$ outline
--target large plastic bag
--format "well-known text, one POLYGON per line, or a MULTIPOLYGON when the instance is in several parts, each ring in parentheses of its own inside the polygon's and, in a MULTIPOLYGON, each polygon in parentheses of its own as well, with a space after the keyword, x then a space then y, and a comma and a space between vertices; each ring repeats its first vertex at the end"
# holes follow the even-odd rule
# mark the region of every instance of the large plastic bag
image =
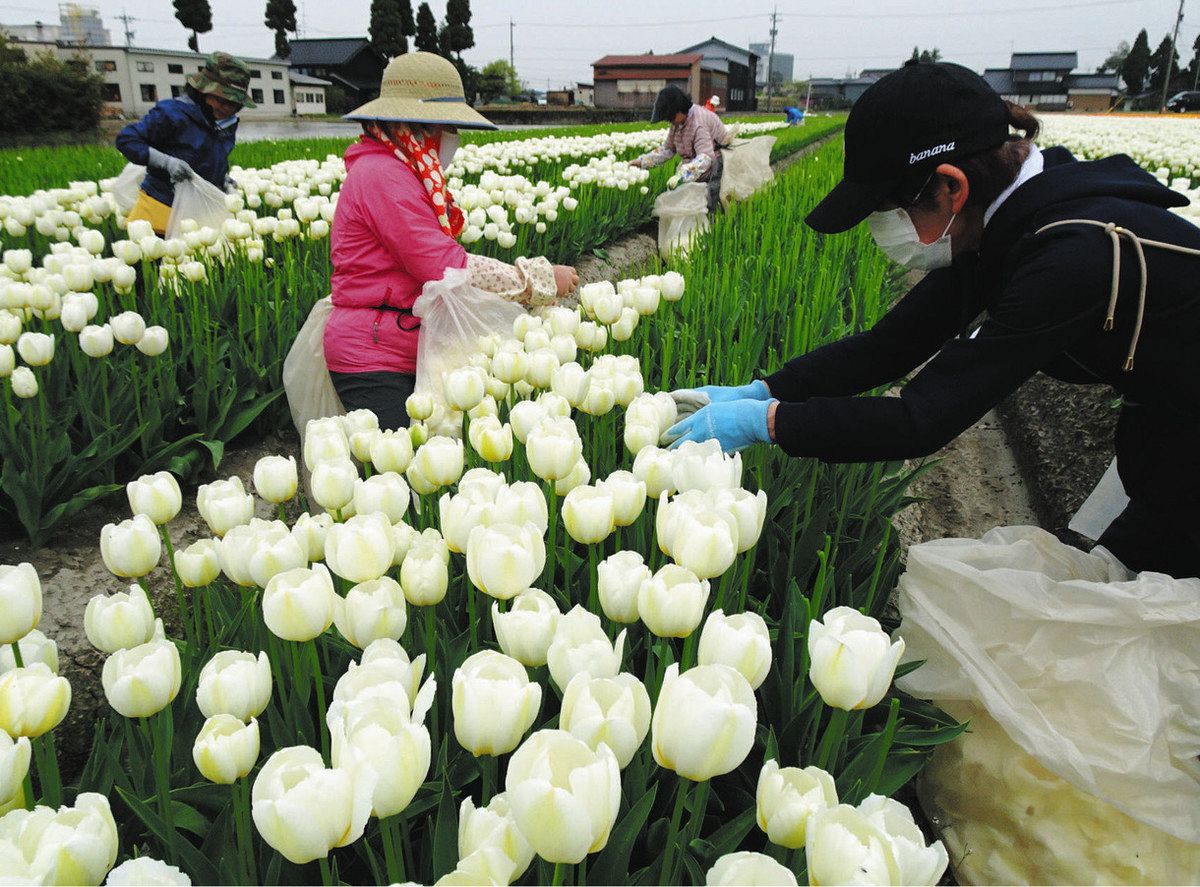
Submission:
POLYGON ((180 227, 184 219, 194 220, 198 227, 209 227, 219 231, 226 220, 233 217, 226 207, 225 196, 223 191, 200 177, 195 175, 174 184, 174 197, 165 235, 168 239, 180 235, 180 227))
POLYGON ((665 259, 676 253, 685 255, 693 238, 708 229, 708 187, 705 183, 689 182, 660 194, 655 202, 654 215, 659 218, 658 242, 660 255, 665 259))
POLYGON ((107 191, 112 194, 117 207, 122 216, 129 214, 137 200, 146 174, 146 167, 129 162, 117 176, 102 183, 107 191))
POLYGON ((775 136, 761 136, 751 139, 736 139, 722 151, 723 172, 720 184, 720 199, 723 206, 727 206, 733 201, 747 199, 763 186, 772 180, 774 176, 770 160, 771 151, 776 141, 775 136))
POLYGON ((331 296, 327 296, 315 304, 284 360, 282 378, 293 422, 298 432, 303 436, 308 420, 330 416, 342 415, 346 412, 330 379, 324 354, 323 337, 332 308, 331 296))
POLYGON ((1096 486, 1069 522, 1068 528, 1093 541, 1099 540, 1101 536, 1129 504, 1130 499, 1120 479, 1115 458, 1114 458, 1096 486))
POLYGON ((415 392, 433 394, 440 399, 443 395, 442 379, 445 373, 467 364, 472 355, 478 351, 480 337, 496 333, 511 333, 513 322, 525 309, 520 305, 472 286, 466 269, 449 268, 440 280, 426 282, 421 293, 412 306, 412 313, 421 320, 418 344, 415 392))
POLYGON ((906 692, 937 703, 960 717, 978 714, 980 731, 961 737, 936 755, 957 765, 933 767, 924 779, 921 792, 945 829, 958 876, 964 883, 1062 881, 1080 883, 1158 881, 1198 883, 1200 872, 1200 579, 1177 580, 1156 572, 1133 576, 1102 548, 1087 554, 1032 526, 993 529, 980 540, 943 539, 912 547, 898 591, 906 658, 927 663, 897 682, 906 692), (1123 828, 1132 854, 1118 870, 1105 844, 1123 828), (1147 857, 1163 847, 1173 848, 1168 869, 1147 857), (986 796, 995 803, 971 806, 965 799, 986 796), (1053 840, 1047 840, 1046 817, 1057 824, 1053 840))

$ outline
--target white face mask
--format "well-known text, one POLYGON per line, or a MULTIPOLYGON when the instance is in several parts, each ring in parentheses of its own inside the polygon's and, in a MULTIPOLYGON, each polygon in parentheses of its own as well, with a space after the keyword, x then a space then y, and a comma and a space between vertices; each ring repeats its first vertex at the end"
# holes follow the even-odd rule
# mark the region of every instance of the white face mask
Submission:
POLYGON ((872 235, 880 249, 893 261, 910 269, 928 271, 950 266, 952 262, 951 238, 948 232, 958 214, 953 215, 942 235, 930 244, 923 243, 908 212, 898 208, 872 213, 867 220, 872 235))
POLYGON ((443 131, 438 150, 438 157, 443 170, 452 162, 460 143, 460 138, 458 132, 443 131))

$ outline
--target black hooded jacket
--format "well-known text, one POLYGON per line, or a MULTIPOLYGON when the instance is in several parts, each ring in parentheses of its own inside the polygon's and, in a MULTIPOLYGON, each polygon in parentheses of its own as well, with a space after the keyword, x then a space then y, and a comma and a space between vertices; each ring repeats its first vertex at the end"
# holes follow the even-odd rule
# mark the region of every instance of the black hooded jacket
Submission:
POLYGON ((1140 276, 1134 247, 1122 240, 1119 296, 1113 330, 1103 329, 1114 271, 1111 237, 1098 226, 1067 225, 1036 233, 1050 222, 1082 218, 1115 223, 1143 237, 1200 250, 1200 229, 1167 208, 1188 203, 1121 154, 1093 162, 1077 162, 1065 148, 1044 150, 1045 170, 1015 189, 986 226, 978 253, 957 257, 952 267, 931 272, 871 329, 792 360, 765 382, 780 401, 775 420, 775 439, 789 455, 815 457, 832 462, 895 460, 929 455, 945 445, 1038 371, 1075 383, 1108 383, 1123 396, 1125 405, 1117 433, 1118 470, 1133 499, 1179 507, 1200 502, 1200 258, 1146 246, 1148 285, 1144 322, 1132 370, 1124 369, 1136 318, 1140 276), (852 397, 903 377, 936 353, 897 397, 852 397), (974 338, 963 337, 964 319, 986 315, 974 338))

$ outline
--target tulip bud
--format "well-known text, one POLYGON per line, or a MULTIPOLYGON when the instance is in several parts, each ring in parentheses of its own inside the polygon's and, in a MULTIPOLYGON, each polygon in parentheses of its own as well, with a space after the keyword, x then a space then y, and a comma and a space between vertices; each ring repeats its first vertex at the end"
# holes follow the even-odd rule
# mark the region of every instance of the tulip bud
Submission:
POLYGON ((295 456, 285 457, 276 455, 262 457, 256 463, 253 473, 254 488, 264 500, 273 504, 285 503, 295 497, 298 486, 298 473, 295 456))
POLYGON ((0 378, 6 378, 11 376, 16 366, 16 358, 12 346, 7 344, 2 344, 0 347, 0 378))
POLYGON ((768 501, 766 492, 760 490, 755 494, 739 487, 738 488, 718 490, 714 492, 714 501, 718 509, 724 509, 732 515, 737 525, 738 553, 743 553, 749 550, 758 542, 765 520, 768 501))
POLYGON ((434 411, 434 403, 432 397, 425 393, 414 393, 407 398, 405 405, 406 411, 411 419, 418 422, 422 422, 430 418, 434 411))
POLYGON ((456 369, 446 374, 443 385, 447 403, 454 409, 465 411, 472 409, 481 401, 485 394, 485 386, 486 375, 477 367, 465 366, 456 369))
POLYGON ((128 483, 126 489, 131 510, 135 515, 144 514, 155 524, 161 526, 166 524, 178 514, 182 505, 182 494, 177 480, 170 472, 160 471, 152 475, 144 475, 128 483))
POLYGON ((672 482, 678 491, 699 490, 705 491, 741 487, 742 462, 740 454, 726 456, 714 439, 703 443, 685 442, 673 451, 672 482))
POLYGON ((366 480, 356 480, 352 500, 356 514, 361 515, 376 513, 383 513, 391 524, 402 521, 410 503, 410 493, 409 486, 399 474, 391 472, 374 475, 366 480))
POLYGON ((449 551, 445 542, 435 534, 420 534, 414 539, 401 566, 400 581, 406 600, 414 606, 432 606, 444 599, 449 583, 448 568, 449 551))
POLYGON ((611 535, 614 528, 614 508, 612 495, 603 487, 580 485, 567 493, 562 504, 562 518, 567 531, 574 540, 583 544, 598 544, 611 535))
POLYGON ((327 856, 333 848, 351 844, 361 837, 371 812, 375 780, 374 773, 364 769, 325 769, 320 753, 308 746, 282 748, 271 755, 254 781, 252 792, 252 814, 256 828, 266 843, 294 864, 303 864, 327 856))
POLYGON ((81 349, 88 357, 99 358, 109 355, 113 349, 113 333, 111 327, 107 324, 102 325, 87 325, 81 330, 79 341, 81 349))
POLYGON ((495 651, 484 650, 470 656, 454 673, 452 685, 452 704, 455 736, 458 742, 475 756, 504 754, 513 750, 536 718, 541 703, 542 687, 530 681, 524 667, 516 660, 495 651))
POLYGON ((806 826, 812 814, 836 805, 838 801, 836 786, 830 774, 816 766, 780 768, 776 760, 765 761, 759 777, 756 798, 757 820, 760 829, 765 832, 773 843, 791 849, 803 847, 806 840, 806 826))
POLYGON ((299 642, 311 640, 324 632, 333 621, 334 593, 332 580, 326 567, 315 563, 311 568, 298 568, 277 574, 268 582, 263 595, 263 616, 268 628, 278 637, 299 642))
MULTIPOLYGON (((458 851, 461 870, 467 860, 481 858, 476 854, 485 855, 494 870, 494 879, 501 883, 512 883, 521 877, 531 864, 534 854, 533 849, 519 830, 506 796, 503 792, 494 796, 486 807, 476 808, 470 795, 465 798, 460 806, 458 825, 458 851)), ((471 884, 483 882, 476 878, 469 878, 471 884)))
POLYGON ((547 593, 535 588, 530 588, 516 595, 507 611, 501 613, 498 602, 492 604, 492 621, 498 643, 503 652, 528 667, 537 667, 546 664, 548 648, 553 638, 560 614, 557 604, 547 593))
POLYGON ((300 544, 301 548, 305 553, 309 562, 323 561, 325 557, 325 544, 328 531, 334 524, 333 517, 326 513, 319 513, 314 516, 304 512, 296 521, 292 528, 292 535, 300 544))
POLYGON ((200 486, 197 493, 197 508, 216 537, 222 537, 233 527, 248 523, 254 515, 254 504, 252 496, 246 493, 240 479, 236 476, 226 480, 220 480, 200 486))
POLYGON ((403 473, 408 469, 413 457, 412 439, 406 430, 402 429, 398 431, 385 430, 370 439, 370 460, 377 471, 403 473))
POLYGON ((353 583, 361 583, 383 576, 392 565, 394 553, 394 544, 391 524, 384 514, 357 515, 342 524, 336 524, 330 528, 325 541, 325 558, 330 570, 339 576, 353 583))
POLYGON ((769 634, 765 621, 757 613, 747 612, 727 616, 719 609, 712 612, 705 622, 699 643, 698 663, 703 665, 720 663, 732 667, 745 677, 753 689, 757 689, 765 679, 770 670, 772 658, 769 634))
POLYGON ((684 567, 668 563, 650 578, 643 581, 638 593, 638 614, 653 634, 660 637, 688 637, 700 624, 710 592, 710 583, 697 577, 694 573, 684 567))
POLYGON ((694 781, 704 781, 731 771, 742 763, 753 745, 757 719, 757 706, 753 691, 745 678, 728 666, 720 665, 697 666, 680 675, 678 663, 672 663, 666 671, 652 720, 652 751, 659 765, 694 781))
POLYGON ((506 779, 506 794, 518 827, 538 855, 549 862, 575 864, 605 847, 619 811, 621 794, 619 766, 613 752, 602 743, 594 753, 585 743, 562 730, 541 730, 529 737, 510 758, 506 779))
POLYGON ((520 401, 511 408, 509 414, 509 422, 517 439, 523 444, 527 443, 529 435, 536 426, 548 418, 547 413, 543 405, 535 401, 520 401))
POLYGON ((603 744, 612 750, 621 769, 628 766, 650 730, 651 704, 646 687, 632 674, 622 673, 612 678, 593 678, 581 672, 570 681, 564 693, 559 724, 561 728, 586 743, 594 752, 603 744))
POLYGON ((526 453, 532 472, 543 480, 556 480, 567 477, 574 470, 582 455, 582 443, 575 425, 571 420, 564 418, 548 418, 530 431, 526 441, 526 453))
POLYGON ((221 572, 217 541, 210 539, 201 539, 184 549, 176 550, 174 560, 175 568, 183 585, 190 588, 204 587, 213 582, 221 572))
POLYGON ((613 502, 614 525, 618 527, 630 526, 637 520, 645 506, 646 496, 646 484, 628 471, 614 471, 606 480, 598 482, 595 486, 611 495, 613 502))
POLYGON ((905 645, 901 637, 894 644, 876 620, 848 607, 835 607, 824 614, 822 619, 812 620, 809 625, 808 646, 810 660, 809 677, 827 705, 845 710, 867 709, 879 703, 886 693, 905 645))
POLYGON ((86 636, 93 646, 107 654, 148 643, 155 636, 156 622, 149 598, 140 586, 132 585, 128 593, 118 593, 111 595, 96 595, 90 599, 85 610, 84 623, 86 636))
POLYGON ((19 398, 28 399, 35 397, 39 389, 37 380, 31 369, 25 366, 19 366, 12 370, 10 378, 13 394, 19 398))
POLYGON ((132 648, 117 650, 105 660, 102 672, 102 683, 105 695, 112 708, 126 718, 150 717, 169 705, 178 693, 181 682, 181 664, 178 648, 169 640, 157 639, 132 648))
POLYGON ((14 737, 36 738, 53 729, 61 722, 69 707, 71 699, 71 688, 66 679, 58 676, 43 662, 36 662, 21 668, 15 668, 0 675, 0 729, 14 737))
POLYGON ((685 284, 684 276, 675 271, 669 271, 662 275, 660 282, 660 288, 663 299, 669 302, 675 302, 680 300, 684 294, 685 284))
POLYGON ((394 703, 402 702, 406 714, 410 713, 417 702, 421 678, 426 658, 423 654, 410 661, 402 647, 394 640, 385 638, 371 642, 364 651, 359 663, 350 662, 347 670, 337 682, 333 696, 334 701, 350 702, 362 699, 377 697, 394 703))
POLYGON ((23 781, 29 769, 31 753, 31 744, 29 738, 21 736, 14 740, 7 732, 0 730, 0 810, 6 810, 13 801, 24 802, 23 781))
POLYGON ((21 331, 21 319, 17 314, 6 311, 0 311, 0 343, 8 345, 11 345, 18 341, 21 331))
POLYGON ((55 641, 45 636, 41 631, 34 629, 16 642, 0 645, 0 675, 17 668, 13 647, 14 643, 20 648, 20 653, 24 664, 44 663, 52 672, 57 673, 59 666, 57 645, 55 641))
POLYGON ((638 597, 642 583, 651 579, 652 573, 640 553, 633 551, 621 551, 610 556, 597 566, 597 578, 599 602, 606 617, 612 621, 627 624, 639 620, 638 597))
POLYGON ((485 593, 500 600, 506 600, 529 588, 541 573, 545 564, 545 544, 540 532, 531 523, 521 526, 499 524, 490 526, 477 526, 470 532, 466 554, 469 578, 474 586, 485 593))
POLYGON ((559 618, 555 633, 547 652, 547 663, 552 678, 558 687, 565 688, 576 674, 585 673, 593 677, 613 677, 619 672, 626 632, 622 629, 614 642, 609 640, 597 616, 589 612, 580 605, 576 606, 559 618))
POLYGON ((169 336, 167 330, 160 326, 147 326, 141 338, 137 341, 136 346, 139 351, 149 357, 157 357, 166 351, 169 343, 169 336))
POLYGON ((932 883, 937 881, 908 881, 900 879, 901 872, 888 836, 857 809, 844 803, 818 810, 812 814, 806 825, 806 858, 811 884, 838 884, 851 882, 894 885, 932 883))
POLYGON ((17 350, 24 362, 30 366, 44 366, 50 363, 54 354, 54 336, 35 332, 23 332, 17 340, 17 350))
POLYGON ((500 423, 498 419, 489 417, 472 420, 469 433, 472 446, 485 461, 493 464, 506 461, 511 457, 513 450, 513 432, 509 425, 500 423))
POLYGON ((196 700, 201 713, 208 719, 221 714, 233 716, 241 722, 248 722, 261 714, 269 703, 272 691, 272 673, 266 652, 255 654, 234 650, 222 650, 213 656, 202 669, 197 683, 196 700))
MULTIPOLYGON (((887 836, 899 871, 899 878, 895 883, 910 885, 938 885, 948 865, 948 855, 945 847, 940 840, 926 847, 924 836, 908 807, 893 799, 872 793, 858 805, 858 812, 887 836)), ((823 839, 829 837, 827 832, 822 835, 823 839)))
POLYGON ((234 716, 226 713, 218 713, 207 718, 193 745, 193 760, 201 774, 210 781, 219 784, 231 784, 248 775, 257 761, 260 750, 260 732, 257 720, 253 717, 246 723, 234 716))
POLYGON ((0 645, 12 644, 24 637, 38 625, 42 611, 42 592, 39 578, 35 569, 30 563, 24 562, 16 566, 0 565, 0 645))
POLYGON ((306 426, 304 440, 304 460, 307 468, 312 472, 320 462, 348 460, 350 456, 349 443, 342 425, 334 420, 324 419, 322 420, 310 420, 306 426))
POLYGON ((350 503, 353 497, 355 483, 359 477, 357 468, 348 458, 319 462, 313 470, 310 483, 314 501, 331 512, 340 510, 350 503))
POLYGON ((453 440, 444 436, 436 436, 428 439, 416 452, 410 470, 415 470, 436 489, 456 483, 463 473, 464 461, 463 445, 461 440, 453 440))
POLYGON ((645 483, 648 497, 658 500, 664 494, 670 495, 675 489, 673 481, 673 473, 674 455, 672 451, 648 446, 639 450, 635 457, 632 472, 637 479, 645 483))
POLYGON ((492 374, 500 381, 507 384, 513 384, 524 379, 529 369, 529 356, 525 351, 514 348, 497 350, 492 359, 492 374))
POLYGON ((127 578, 137 578, 147 575, 156 567, 161 556, 161 542, 156 528, 148 516, 138 513, 134 518, 115 524, 107 524, 102 529, 100 543, 102 558, 107 568, 117 576, 127 578))
POLYGON ((135 345, 141 340, 146 328, 145 320, 137 312, 126 311, 111 317, 108 323, 117 341, 124 345, 135 345))
MULTIPOLYGON (((779 887, 797 887, 797 880, 792 871, 774 859, 764 854, 750 851, 740 851, 726 854, 718 858, 707 873, 705 882, 708 887, 745 887, 745 885, 779 885, 779 887)), ((824 883, 813 880, 812 883, 824 883)))
POLYGON ((73 807, 63 806, 56 809, 40 806, 31 811, 15 811, 9 814, 6 823, 6 874, 13 883, 73 884, 100 884, 115 863, 118 852, 118 832, 107 798, 100 794, 84 792, 77 796, 73 807))
POLYGON ((370 448, 374 438, 381 434, 378 428, 351 432, 348 436, 351 455, 359 462, 365 464, 370 463, 370 448))
POLYGON ((405 599, 400 584, 387 575, 352 586, 344 599, 334 595, 334 620, 340 633, 352 644, 361 649, 380 638, 390 638, 398 641, 403 634, 407 621, 405 599))

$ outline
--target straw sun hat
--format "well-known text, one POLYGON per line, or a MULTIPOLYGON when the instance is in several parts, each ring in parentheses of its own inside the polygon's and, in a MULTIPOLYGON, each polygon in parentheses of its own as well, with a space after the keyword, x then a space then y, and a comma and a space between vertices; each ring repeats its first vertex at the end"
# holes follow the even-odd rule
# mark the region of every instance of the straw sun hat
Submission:
POLYGON ((451 62, 433 53, 413 52, 394 57, 384 70, 379 97, 343 116, 346 120, 376 120, 447 125, 473 129, 498 129, 493 124, 467 104, 460 75, 451 62))

